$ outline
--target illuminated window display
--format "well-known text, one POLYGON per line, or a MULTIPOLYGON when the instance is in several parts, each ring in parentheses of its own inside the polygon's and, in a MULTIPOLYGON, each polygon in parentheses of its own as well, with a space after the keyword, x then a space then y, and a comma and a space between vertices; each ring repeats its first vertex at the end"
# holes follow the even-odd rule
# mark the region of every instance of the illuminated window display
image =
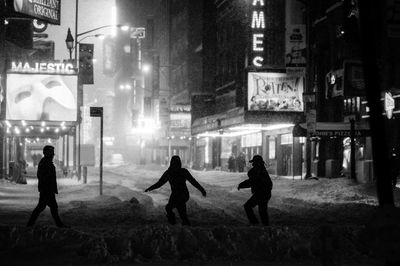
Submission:
POLYGON ((77 121, 77 75, 62 75, 40 74, 21 74, 11 73, 7 75, 6 119, 11 120, 24 120, 28 121, 33 120, 62 121, 77 121))

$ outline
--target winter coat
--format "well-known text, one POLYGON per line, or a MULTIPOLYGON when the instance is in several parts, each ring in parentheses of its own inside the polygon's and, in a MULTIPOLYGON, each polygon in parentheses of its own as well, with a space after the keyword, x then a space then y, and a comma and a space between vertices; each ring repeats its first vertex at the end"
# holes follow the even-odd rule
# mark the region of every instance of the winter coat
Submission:
POLYGON ((273 186, 272 181, 267 170, 266 170, 264 166, 258 166, 254 167, 248 171, 248 177, 250 178, 244 181, 239 184, 239 188, 251 188, 252 194, 258 195, 259 196, 264 195, 268 197, 268 200, 271 196, 271 191, 273 186))
POLYGON ((188 189, 186 185, 186 181, 188 181, 204 195, 207 193, 202 186, 197 182, 187 169, 183 168, 179 168, 177 169, 167 169, 161 177, 158 182, 148 188, 148 192, 149 191, 156 189, 162 186, 167 182, 169 182, 171 187, 172 192, 170 196, 176 199, 182 199, 182 201, 187 201, 189 198, 189 193, 188 189))
POLYGON ((38 167, 37 173, 38 183, 38 188, 39 192, 44 193, 53 193, 58 194, 57 184, 56 177, 56 170, 51 158, 43 157, 40 161, 38 167))

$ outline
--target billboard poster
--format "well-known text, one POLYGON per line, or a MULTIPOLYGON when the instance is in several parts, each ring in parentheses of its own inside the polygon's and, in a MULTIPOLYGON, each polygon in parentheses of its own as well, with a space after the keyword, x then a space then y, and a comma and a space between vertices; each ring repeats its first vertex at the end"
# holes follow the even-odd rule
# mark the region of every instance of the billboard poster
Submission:
POLYGON ((303 101, 302 96, 304 89, 304 77, 299 75, 292 76, 285 73, 252 72, 248 72, 248 111, 280 111, 303 112, 303 101))
POLYGON ((287 29, 286 44, 286 67, 306 67, 306 25, 302 24, 297 25, 288 25, 287 29))
POLYGON ((61 0, 14 0, 14 8, 15 12, 27 15, 32 17, 38 19, 48 22, 52 24, 60 25, 60 14, 61 0))
POLYGON ((24 73, 7 73, 6 100, 6 120, 18 120, 35 121, 39 120, 52 121, 77 121, 77 75, 38 74, 24 73))

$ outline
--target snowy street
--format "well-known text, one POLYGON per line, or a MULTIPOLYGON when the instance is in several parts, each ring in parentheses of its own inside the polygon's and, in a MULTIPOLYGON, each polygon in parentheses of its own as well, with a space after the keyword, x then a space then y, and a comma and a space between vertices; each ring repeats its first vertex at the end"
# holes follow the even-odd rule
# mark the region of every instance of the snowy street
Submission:
MULTIPOLYGON (((152 226, 165 230, 182 230, 180 225, 172 226, 167 225, 164 208, 170 192, 169 184, 165 184, 162 188, 148 193, 142 192, 149 186, 158 180, 164 170, 158 167, 126 165, 128 166, 108 167, 104 169, 104 195, 99 197, 99 180, 98 169, 89 169, 88 184, 82 184, 76 180, 67 178, 58 178, 59 194, 57 198, 60 214, 64 222, 73 227, 66 232, 78 232, 98 236, 123 236, 134 231, 143 232, 152 226)), ((321 225, 328 224, 334 228, 362 228, 376 210, 377 202, 375 188, 372 184, 357 184, 348 179, 343 179, 295 180, 281 177, 272 177, 274 186, 269 208, 271 230, 295 230, 301 234, 317 230, 321 225)), ((207 192, 207 198, 202 197, 199 191, 188 184, 191 195, 188 205, 188 216, 192 223, 192 230, 213 230, 222 226, 227 226, 225 230, 234 230, 243 233, 250 229, 243 208, 244 202, 252 195, 249 189, 237 190, 237 184, 246 178, 246 173, 233 173, 217 171, 200 172, 191 170, 192 175, 203 185, 207 192)), ((15 226, 23 230, 31 212, 37 203, 38 198, 36 178, 28 178, 28 185, 22 185, 1 181, 0 190, 0 224, 4 226, 15 226)), ((48 208, 39 217, 34 230, 54 230, 54 224, 48 208)), ((399 202, 399 191, 395 189, 396 202, 399 202)), ((262 227, 258 227, 259 232, 265 232, 262 227)))

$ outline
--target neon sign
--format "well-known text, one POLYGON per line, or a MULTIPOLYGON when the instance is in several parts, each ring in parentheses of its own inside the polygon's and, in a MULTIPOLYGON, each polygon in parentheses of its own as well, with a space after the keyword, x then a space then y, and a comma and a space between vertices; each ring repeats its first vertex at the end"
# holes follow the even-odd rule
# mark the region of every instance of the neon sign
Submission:
POLYGON ((26 62, 25 63, 21 62, 15 63, 17 62, 12 62, 11 65, 11 71, 13 72, 34 73, 50 73, 65 74, 72 74, 76 73, 73 64, 69 63, 46 62, 37 62, 33 64, 26 62))
POLYGON ((263 54, 264 50, 264 38, 265 36, 263 31, 266 27, 265 18, 265 13, 263 9, 265 5, 264 0, 253 0, 252 3, 251 13, 252 13, 251 25, 252 35, 252 59, 251 61, 253 66, 258 67, 263 67, 264 58, 263 54))

